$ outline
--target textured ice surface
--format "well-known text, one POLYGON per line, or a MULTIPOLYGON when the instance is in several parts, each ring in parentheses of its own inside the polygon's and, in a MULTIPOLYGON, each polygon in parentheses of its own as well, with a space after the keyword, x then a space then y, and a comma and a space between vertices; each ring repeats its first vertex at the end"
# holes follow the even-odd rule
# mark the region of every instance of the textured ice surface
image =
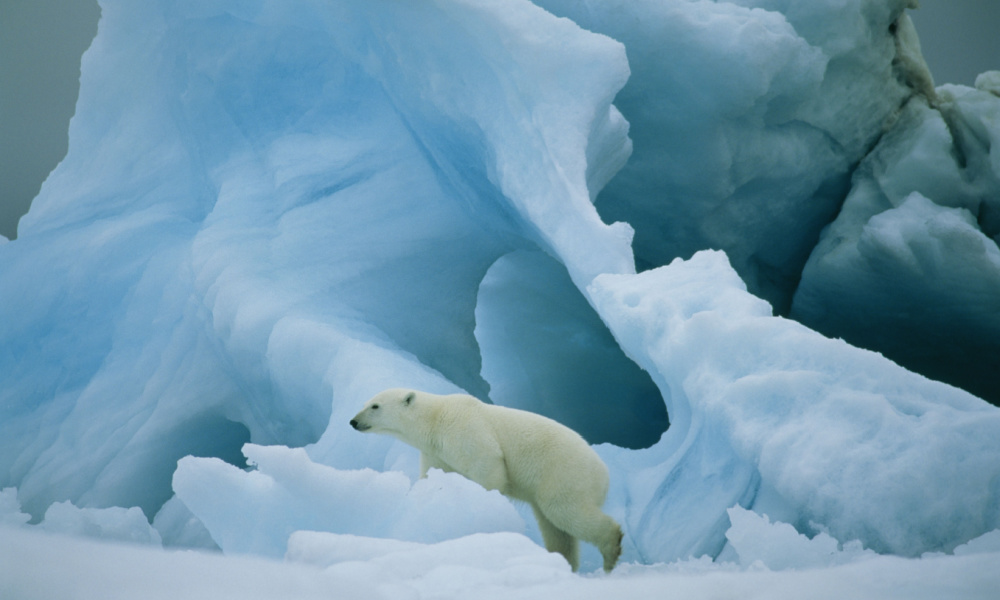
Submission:
MULTIPOLYGON (((540 2, 563 20, 524 0, 132 2, 105 0, 98 37, 86 54, 68 156, 47 180, 14 240, 0 245, 0 488, 0 518, 100 536, 282 556, 310 530, 343 552, 343 535, 420 543, 366 542, 358 548, 375 577, 382 551, 453 557, 473 533, 476 548, 497 545, 517 558, 526 539, 539 540, 530 512, 451 474, 416 481, 418 454, 391 439, 356 434, 347 421, 372 394, 393 385, 470 394, 556 417, 584 433, 608 463, 613 481, 606 508, 625 528, 624 562, 649 564, 703 556, 791 565, 799 547, 865 549, 908 556, 950 551, 1000 526, 1000 411, 968 393, 906 370, 882 356, 773 315, 772 303, 784 312, 809 254, 792 313, 818 326, 844 324, 860 313, 904 316, 858 327, 902 345, 922 334, 906 311, 934 306, 929 347, 982 375, 983 356, 995 358, 997 124, 990 76, 977 89, 942 86, 931 95, 899 1, 735 2, 540 2), (949 345, 963 334, 993 354, 950 354, 949 345), (773 557, 760 539, 779 545, 773 557)), ((584 569, 598 567, 593 549, 584 547, 584 569)))
POLYGON ((840 214, 825 232, 807 264, 792 308, 792 316, 826 333, 880 351, 909 368, 960 386, 996 403, 1000 402, 1000 313, 997 309, 1000 292, 1000 111, 1000 97, 983 90, 943 85, 938 91, 936 109, 917 99, 908 104, 894 127, 856 170, 851 191, 840 214))
POLYGON ((965 540, 997 527, 1000 517, 997 505, 1000 411, 965 392, 915 375, 878 355, 823 336, 795 322, 770 316, 767 303, 747 293, 721 253, 699 253, 690 260, 633 276, 603 275, 590 288, 595 303, 624 349, 669 389, 668 409, 672 425, 658 445, 627 455, 617 451, 606 453, 622 480, 626 520, 640 556, 712 553, 711 540, 721 545, 728 525, 724 510, 738 503, 808 531, 815 522, 840 541, 858 540, 875 551, 911 555, 934 549, 950 550, 965 540), (704 490, 689 496, 684 490, 704 490))
POLYGON ((606 219, 627 221, 636 228, 635 251, 639 267, 659 266, 706 248, 724 249, 752 292, 763 295, 779 312, 786 313, 801 269, 823 226, 835 215, 849 182, 853 165, 864 156, 903 101, 914 92, 894 61, 899 53, 891 27, 910 0, 820 0, 804 3, 769 0, 722 2, 678 0, 599 0, 582 3, 569 0, 540 0, 542 6, 625 43, 632 75, 615 102, 630 124, 634 148, 633 158, 599 196, 597 206, 606 219))
POLYGON ((771 523, 768 517, 734 506, 728 512, 732 526, 726 533, 727 540, 737 555, 742 566, 762 565, 772 570, 828 567, 873 558, 875 553, 862 547, 858 540, 842 544, 824 532, 820 532, 811 539, 799 533, 788 523, 771 523))

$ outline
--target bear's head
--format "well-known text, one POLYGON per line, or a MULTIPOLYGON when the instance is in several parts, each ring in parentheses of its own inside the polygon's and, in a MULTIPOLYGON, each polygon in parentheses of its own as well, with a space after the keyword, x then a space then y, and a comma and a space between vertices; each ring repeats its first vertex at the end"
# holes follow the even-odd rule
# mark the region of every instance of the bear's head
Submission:
POLYGON ((404 389, 388 389, 376 395, 366 403, 364 407, 350 422, 351 426, 361 432, 400 434, 405 424, 415 418, 412 410, 418 395, 414 390, 404 389))

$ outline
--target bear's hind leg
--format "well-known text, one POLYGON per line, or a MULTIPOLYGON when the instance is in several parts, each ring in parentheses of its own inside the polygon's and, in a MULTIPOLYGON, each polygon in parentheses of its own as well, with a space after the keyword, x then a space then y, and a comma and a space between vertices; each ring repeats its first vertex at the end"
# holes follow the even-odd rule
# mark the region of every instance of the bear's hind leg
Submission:
POLYGON ((603 569, 609 573, 613 570, 619 559, 622 552, 622 545, 623 533, 620 526, 612 519, 608 517, 611 522, 610 533, 604 545, 599 546, 604 562, 603 569))
MULTIPOLYGON (((576 538, 595 545, 602 554, 605 572, 610 572, 617 563, 621 553, 621 545, 623 534, 617 522, 596 507, 576 507, 568 511, 565 506, 556 505, 547 511, 547 518, 557 528, 576 538)), ((536 510, 536 516, 540 511, 536 510)))
POLYGON ((622 551, 621 544, 623 537, 622 530, 616 521, 596 508, 588 512, 588 518, 574 532, 582 539, 595 545, 602 554, 605 572, 611 572, 617 563, 622 551))
POLYGON ((534 503, 532 507, 547 550, 551 552, 557 552, 565 557, 575 573, 579 567, 579 546, 576 538, 555 526, 534 503))

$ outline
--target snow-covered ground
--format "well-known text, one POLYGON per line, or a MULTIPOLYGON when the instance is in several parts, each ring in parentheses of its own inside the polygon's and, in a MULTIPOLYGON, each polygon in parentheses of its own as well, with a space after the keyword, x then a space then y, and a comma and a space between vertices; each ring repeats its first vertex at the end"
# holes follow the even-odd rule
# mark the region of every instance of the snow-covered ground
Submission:
POLYGON ((1000 587, 1000 409, 995 408, 1000 334, 1000 73, 984 73, 974 88, 933 84, 903 0, 730 1, 389 0, 103 1, 99 34, 83 58, 81 89, 67 154, 20 223, 17 240, 0 246, 0 594, 16 598, 119 597, 503 596, 730 597, 986 597, 1000 587), (543 549, 530 511, 451 473, 417 479, 419 457, 401 442, 356 433, 347 422, 368 397, 390 386, 459 392, 548 415, 579 430, 610 466, 611 488, 605 508, 625 530, 622 564, 610 576, 594 575, 600 557, 584 546, 582 577, 543 549))
POLYGON ((317 556, 283 562, 242 555, 231 556, 195 551, 170 551, 22 531, 0 530, 5 539, 0 549, 0 597, 21 600, 175 600, 303 600, 317 598, 409 599, 436 598, 516 599, 575 598, 580 600, 613 598, 648 599, 670 598, 699 599, 823 599, 886 600, 995 599, 1000 580, 996 567, 1000 552, 918 559, 879 556, 839 566, 774 571, 756 562, 745 569, 700 559, 664 565, 622 565, 612 574, 571 574, 567 564, 526 539, 510 534, 482 534, 441 544, 368 552, 364 543, 350 546, 361 558, 324 566, 317 556))

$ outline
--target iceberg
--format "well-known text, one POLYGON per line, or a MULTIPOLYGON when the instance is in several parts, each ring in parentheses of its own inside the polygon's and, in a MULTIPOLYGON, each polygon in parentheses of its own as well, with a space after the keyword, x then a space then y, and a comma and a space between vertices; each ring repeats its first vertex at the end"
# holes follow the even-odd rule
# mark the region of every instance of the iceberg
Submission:
MULTIPOLYGON (((420 478, 416 451, 390 439, 357 435, 347 423, 367 398, 389 386, 468 394, 547 415, 579 430, 609 465, 612 485, 605 510, 622 524, 625 571, 699 558, 776 569, 897 564, 874 553, 911 558, 985 548, 983 553, 933 562, 965 573, 996 556, 990 532, 1000 529, 1000 409, 946 382, 967 367, 963 385, 986 397, 996 353, 998 146, 996 76, 982 76, 978 89, 932 84, 902 0, 586 2, 506 0, 160 1, 103 0, 99 34, 86 54, 68 155, 45 183, 13 240, 0 246, 0 520, 17 544, 37 548, 27 529, 255 555, 312 565, 360 590, 364 576, 435 587, 448 571, 470 581, 579 584, 544 550, 529 510, 450 473, 420 478), (387 575, 387 556, 400 558, 408 570, 387 575)), ((597 552, 584 547, 583 570, 599 567, 597 552)))
POLYGON ((319 3, 252 7, 163 3, 144 11, 107 3, 97 39, 86 55, 77 116, 71 126, 72 148, 20 224, 18 243, 4 244, 4 318, 3 471, 29 513, 38 516, 53 501, 69 500, 87 506, 139 506, 151 517, 171 496, 170 480, 178 458, 209 455, 240 465, 242 444, 317 445, 314 454, 337 467, 385 467, 386 444, 345 437, 347 418, 364 399, 387 386, 405 384, 437 391, 463 389, 486 396, 474 328, 478 284, 498 258, 523 248, 575 255, 584 244, 601 258, 565 266, 569 277, 585 283, 598 273, 630 270, 629 227, 604 225, 593 209, 589 192, 628 158, 627 125, 610 103, 628 73, 622 46, 605 37, 592 36, 528 3, 514 14, 498 4, 464 3, 410 7, 319 3), (546 73, 566 73, 567 86, 542 86, 546 73), (498 121, 505 96, 518 108, 498 121), (477 82, 455 91, 459 71, 477 82), (562 52, 544 52, 532 45, 562 47, 562 52), (468 50, 454 52, 460 32, 468 50), (513 55, 504 44, 525 40, 513 55))

